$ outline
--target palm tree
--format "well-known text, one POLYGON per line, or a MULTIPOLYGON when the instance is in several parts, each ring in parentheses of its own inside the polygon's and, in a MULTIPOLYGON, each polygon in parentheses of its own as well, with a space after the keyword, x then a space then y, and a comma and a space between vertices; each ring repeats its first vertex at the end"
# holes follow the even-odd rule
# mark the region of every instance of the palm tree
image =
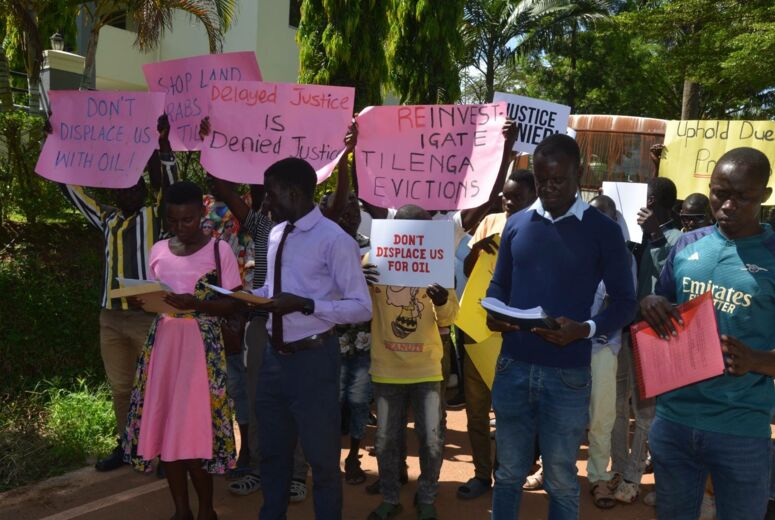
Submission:
POLYGON ((207 34, 210 52, 214 53, 222 51, 223 36, 230 26, 234 18, 237 0, 98 0, 90 2, 82 2, 81 6, 87 22, 91 28, 85 57, 84 71, 81 82, 81 89, 95 89, 96 73, 96 54, 100 30, 123 16, 132 17, 137 28, 137 36, 135 44, 142 51, 150 50, 158 45, 166 30, 171 30, 174 11, 179 10, 187 13, 203 25, 207 34))
POLYGON ((483 101, 491 103, 495 90, 496 71, 503 65, 515 58, 521 47, 536 34, 570 22, 587 23, 608 15, 612 4, 609 0, 468 0, 465 7, 463 33, 468 59, 465 65, 472 67, 482 75, 485 87, 483 101))

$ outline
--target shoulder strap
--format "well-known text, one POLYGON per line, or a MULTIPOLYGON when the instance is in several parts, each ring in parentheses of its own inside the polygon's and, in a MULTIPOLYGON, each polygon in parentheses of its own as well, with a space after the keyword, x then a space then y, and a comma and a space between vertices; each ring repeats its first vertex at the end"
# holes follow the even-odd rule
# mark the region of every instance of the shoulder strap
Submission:
POLYGON ((214 250, 216 269, 218 282, 219 286, 222 286, 221 267, 221 263, 219 243, 221 242, 221 238, 217 238, 214 243, 214 250))

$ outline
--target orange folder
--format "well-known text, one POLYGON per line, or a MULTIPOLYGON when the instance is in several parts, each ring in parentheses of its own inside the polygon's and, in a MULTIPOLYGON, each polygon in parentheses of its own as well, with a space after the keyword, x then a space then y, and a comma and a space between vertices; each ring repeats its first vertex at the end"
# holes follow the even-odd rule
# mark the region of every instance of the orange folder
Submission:
POLYGON ((684 326, 676 325, 678 336, 664 340, 644 321, 631 326, 631 336, 634 361, 640 394, 642 398, 649 398, 691 384, 723 374, 725 366, 711 292, 708 292, 677 307, 684 322, 684 326))

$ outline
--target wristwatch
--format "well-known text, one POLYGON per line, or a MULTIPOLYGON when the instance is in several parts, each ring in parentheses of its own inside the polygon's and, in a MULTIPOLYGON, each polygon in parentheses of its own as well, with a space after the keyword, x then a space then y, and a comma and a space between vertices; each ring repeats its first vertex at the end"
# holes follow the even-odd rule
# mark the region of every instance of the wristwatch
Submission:
POLYGON ((306 300, 302 308, 302 314, 306 316, 312 315, 314 312, 315 308, 315 304, 314 300, 310 299, 306 299, 306 300))

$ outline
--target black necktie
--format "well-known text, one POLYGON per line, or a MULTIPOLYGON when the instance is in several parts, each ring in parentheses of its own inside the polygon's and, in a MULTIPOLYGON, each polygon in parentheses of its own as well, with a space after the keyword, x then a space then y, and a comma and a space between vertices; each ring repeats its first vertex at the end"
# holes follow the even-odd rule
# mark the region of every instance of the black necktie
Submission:
MULTIPOLYGON (((282 277, 282 255, 285 243, 288 236, 293 230, 295 226, 289 222, 284 229, 276 254, 274 266, 274 290, 273 297, 279 295, 282 291, 281 281, 282 277)), ((276 313, 272 313, 272 331, 271 338, 274 348, 280 348, 284 345, 283 338, 283 323, 282 316, 276 313)))

